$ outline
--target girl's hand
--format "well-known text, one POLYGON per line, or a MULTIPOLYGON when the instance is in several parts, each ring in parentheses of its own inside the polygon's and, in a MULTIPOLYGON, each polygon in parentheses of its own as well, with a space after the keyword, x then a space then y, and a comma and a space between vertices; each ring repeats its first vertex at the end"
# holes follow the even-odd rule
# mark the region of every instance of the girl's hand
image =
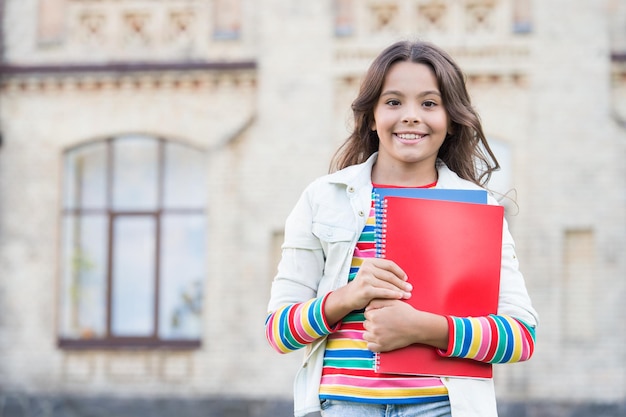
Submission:
POLYGON ((386 259, 378 258, 368 258, 363 261, 355 278, 347 285, 332 292, 326 301, 325 312, 327 320, 332 326, 352 311, 363 309, 374 299, 400 300, 410 298, 412 286, 406 282, 407 277, 403 270, 394 262, 386 259))
POLYGON ((365 320, 364 324, 365 330, 363 337, 367 344, 368 349, 374 352, 383 352, 398 349, 416 343, 427 344, 445 350, 448 346, 448 323, 446 317, 414 309, 409 303, 398 300, 379 300, 371 301, 365 311, 365 320))
POLYGON ((379 299, 389 299, 393 300, 410 298, 412 287, 407 281, 407 277, 404 271, 394 262, 386 259, 376 258, 368 258, 363 261, 355 278, 345 287, 348 291, 347 295, 351 301, 352 310, 357 310, 362 309, 369 305, 372 300, 379 299))

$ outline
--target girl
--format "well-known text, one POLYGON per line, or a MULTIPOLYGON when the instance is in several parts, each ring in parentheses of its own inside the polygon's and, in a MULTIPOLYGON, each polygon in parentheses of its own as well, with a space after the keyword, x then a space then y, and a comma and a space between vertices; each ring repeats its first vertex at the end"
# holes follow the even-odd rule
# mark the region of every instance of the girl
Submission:
MULTIPOLYGON (((372 190, 376 187, 430 187, 454 189, 480 189, 498 165, 488 145, 478 117, 471 105, 461 70, 445 52, 431 44, 420 42, 398 42, 385 49, 374 61, 365 76, 358 96, 353 104, 354 130, 332 160, 335 172, 320 178, 307 187, 286 221, 282 258, 273 285, 265 327, 268 341, 278 351, 284 353, 306 347, 305 359, 295 381, 295 417, 321 410, 323 416, 423 416, 484 417, 497 416, 493 380, 380 374, 374 371, 374 352, 390 351, 415 343, 428 344, 438 349, 439 354, 493 363, 524 361, 530 358, 534 349, 537 315, 530 302, 515 254, 513 241, 505 221, 503 233, 501 280, 497 315, 482 317, 462 317, 442 316, 415 309, 402 300, 421 295, 413 293, 405 273, 393 261, 374 257, 372 190), (472 344, 480 348, 469 350, 459 348, 472 344)), ((498 204, 491 195, 488 203, 498 204)))

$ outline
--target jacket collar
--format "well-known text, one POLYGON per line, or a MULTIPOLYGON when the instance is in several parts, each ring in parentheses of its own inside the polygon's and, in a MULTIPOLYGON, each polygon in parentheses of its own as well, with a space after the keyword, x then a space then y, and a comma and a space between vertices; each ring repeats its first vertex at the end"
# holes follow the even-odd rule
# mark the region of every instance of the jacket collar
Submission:
POLYGON ((438 173, 438 179, 436 188, 449 189, 483 189, 475 183, 461 178, 456 173, 449 169, 445 163, 441 160, 437 158, 436 166, 438 173))
POLYGON ((360 164, 350 166, 333 173, 328 176, 328 180, 330 183, 341 184, 354 187, 371 186, 371 174, 373 166, 377 159, 378 153, 376 152, 369 157, 366 161, 360 164))
MULTIPOLYGON (((327 177, 330 183, 341 184, 359 188, 363 186, 371 186, 371 173, 373 166, 377 159, 378 153, 373 154, 363 163, 347 167, 331 174, 327 177)), ((469 181, 460 178, 457 174, 450 170, 442 160, 438 159, 436 163, 436 167, 438 172, 438 179, 436 188, 451 189, 468 189, 480 189, 481 187, 469 181)))

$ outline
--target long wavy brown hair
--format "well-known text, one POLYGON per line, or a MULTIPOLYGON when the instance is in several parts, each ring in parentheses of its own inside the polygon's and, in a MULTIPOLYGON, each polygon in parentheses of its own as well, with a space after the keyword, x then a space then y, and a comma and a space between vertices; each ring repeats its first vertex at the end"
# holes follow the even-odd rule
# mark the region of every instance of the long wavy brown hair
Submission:
POLYGON ((330 172, 363 162, 379 149, 379 139, 376 132, 371 130, 374 119, 374 109, 379 99, 386 74, 391 66, 397 62, 406 61, 428 65, 434 72, 442 98, 443 104, 450 121, 451 129, 438 152, 438 156, 453 171, 462 178, 483 186, 488 182, 492 173, 500 167, 485 137, 479 116, 473 107, 466 86, 464 74, 448 53, 431 43, 421 42, 400 41, 388 47, 373 61, 364 78, 358 95, 352 104, 354 120, 354 130, 333 156, 330 172))

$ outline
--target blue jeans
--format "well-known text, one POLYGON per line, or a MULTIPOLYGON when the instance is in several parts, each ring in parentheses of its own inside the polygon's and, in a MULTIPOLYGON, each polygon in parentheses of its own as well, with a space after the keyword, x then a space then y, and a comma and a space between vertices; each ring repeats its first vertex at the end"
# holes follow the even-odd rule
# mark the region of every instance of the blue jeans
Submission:
POLYGON ((449 400, 420 404, 374 404, 333 400, 322 400, 321 405, 321 413, 322 417, 451 417, 451 410, 449 400))

